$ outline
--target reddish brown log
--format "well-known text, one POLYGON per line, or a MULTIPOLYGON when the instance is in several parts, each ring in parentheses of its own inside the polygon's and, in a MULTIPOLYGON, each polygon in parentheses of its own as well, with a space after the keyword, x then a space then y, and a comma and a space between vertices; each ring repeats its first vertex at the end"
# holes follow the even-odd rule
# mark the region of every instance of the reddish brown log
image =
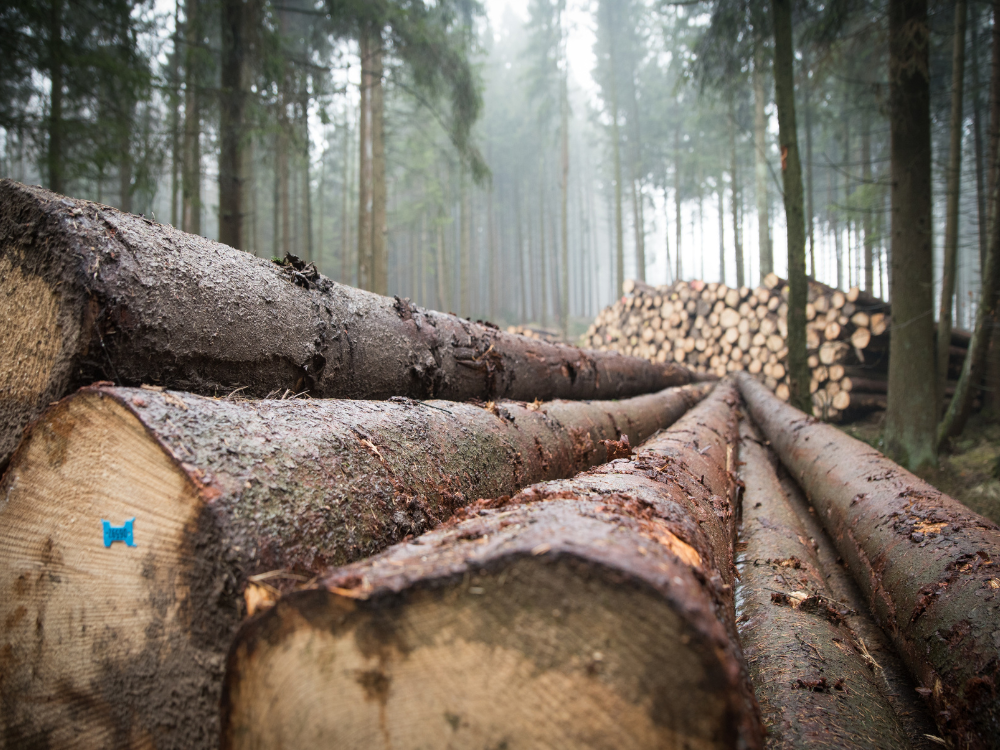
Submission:
POLYGON ((336 284, 300 262, 274 263, 140 217, 5 180, 0 186, 0 469, 12 452, 24 426, 46 406, 78 386, 105 379, 121 385, 157 384, 207 395, 223 395, 241 387, 244 396, 307 392, 316 397, 385 399, 391 397, 467 399, 620 399, 690 382, 690 373, 680 366, 557 345, 504 333, 495 328, 336 284))
POLYGON ((703 384, 617 402, 492 403, 481 406, 448 402, 300 400, 230 402, 171 392, 101 387, 88 388, 48 410, 31 428, 0 484, 0 656, 0 734, 8 747, 135 746, 162 748, 209 748, 218 744, 218 702, 224 656, 236 626, 247 611, 328 566, 354 561, 442 521, 473 498, 508 495, 534 480, 567 476, 602 461, 623 431, 637 441, 672 423, 711 387, 703 384), (106 542, 103 520, 118 527, 132 519, 133 546, 106 542))
POLYGON ((620 459, 571 480, 535 485, 506 503, 484 503, 467 511, 463 522, 398 546, 373 559, 329 573, 317 588, 286 595, 273 609, 243 626, 229 657, 223 701, 223 747, 419 747, 499 747, 677 748, 762 747, 762 733, 734 627, 732 545, 736 527, 735 486, 729 470, 737 437, 734 388, 726 383, 670 430, 644 444, 634 459, 620 459))
POLYGON ((827 425, 820 424, 777 399, 747 376, 737 379, 753 417, 788 470, 802 485, 866 596, 877 622, 887 631, 927 698, 939 729, 960 748, 1000 748, 1000 660, 996 636, 1000 628, 1000 527, 935 489, 864 444, 827 425))
POLYGON ((847 623, 850 609, 837 599, 827 583, 827 574, 806 538, 806 533, 776 474, 774 454, 762 445, 753 428, 746 421, 741 425, 740 474, 744 483, 741 574, 740 635, 768 735, 769 750, 798 750, 831 746, 864 750, 871 748, 909 750, 910 745, 900 721, 881 689, 881 676, 871 665, 867 649, 847 623))

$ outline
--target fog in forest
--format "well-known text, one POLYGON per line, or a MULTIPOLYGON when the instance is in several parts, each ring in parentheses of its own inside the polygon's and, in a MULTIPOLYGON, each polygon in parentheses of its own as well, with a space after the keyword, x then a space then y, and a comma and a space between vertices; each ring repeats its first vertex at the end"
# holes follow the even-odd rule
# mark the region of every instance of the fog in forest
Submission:
MULTIPOLYGON (((17 1, 4 3, 0 119, 0 174, 145 215, 267 257, 299 256, 336 280, 500 325, 529 324, 578 336, 599 311, 619 297, 624 278, 664 284, 681 277, 754 287, 769 269, 784 277, 787 257, 769 6, 732 0, 680 3, 651 0, 441 0, 435 3, 235 0, 139 3, 128 0, 17 1)), ((889 139, 887 11, 883 3, 795 4, 795 101, 805 194, 807 273, 834 287, 863 287, 884 298, 889 292, 889 139)), ((985 251, 986 154, 991 14, 985 2, 971 2, 967 12, 955 313, 956 326, 971 327, 978 297, 980 258, 985 251)), ((935 277, 940 282, 952 92, 953 4, 939 2, 929 9, 935 277)))

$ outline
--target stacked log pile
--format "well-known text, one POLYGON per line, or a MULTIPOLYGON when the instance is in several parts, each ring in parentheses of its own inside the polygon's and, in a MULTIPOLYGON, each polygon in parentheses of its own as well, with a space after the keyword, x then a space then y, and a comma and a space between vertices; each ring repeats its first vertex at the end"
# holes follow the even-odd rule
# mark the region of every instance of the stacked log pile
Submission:
POLYGON ((507 333, 520 335, 532 339, 546 341, 550 343, 557 343, 561 341, 561 335, 558 331, 542 328, 518 325, 511 325, 506 328, 507 333))
MULTIPOLYGON (((787 283, 771 273, 758 288, 730 288, 723 284, 684 280, 660 288, 632 280, 625 281, 625 296, 600 313, 583 338, 583 345, 602 351, 616 351, 658 363, 677 362, 699 373, 712 373, 720 377, 733 372, 745 371, 758 376, 781 400, 788 400, 787 349, 787 283)), ((806 312, 808 360, 812 376, 810 386, 816 415, 831 421, 885 407, 891 313, 889 305, 854 288, 844 292, 810 280, 806 312)), ((967 331, 953 331, 949 377, 957 379, 970 337, 967 331)))

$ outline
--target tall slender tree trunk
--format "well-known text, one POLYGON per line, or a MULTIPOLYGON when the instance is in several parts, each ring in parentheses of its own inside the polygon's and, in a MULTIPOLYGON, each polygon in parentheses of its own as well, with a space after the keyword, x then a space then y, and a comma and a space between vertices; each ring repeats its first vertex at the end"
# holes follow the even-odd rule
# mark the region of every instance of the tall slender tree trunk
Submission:
POLYGON ((964 127, 963 99, 967 5, 966 0, 955 0, 952 75, 952 90, 949 155, 947 174, 947 195, 941 295, 940 299, 936 346, 937 368, 937 394, 934 405, 939 405, 944 397, 949 360, 952 323, 952 311, 955 293, 955 280, 957 269, 959 208, 962 152, 962 135, 964 127))
POLYGON ((372 95, 374 62, 372 58, 374 45, 372 32, 365 28, 359 36, 361 64, 359 133, 359 165, 358 176, 359 184, 357 276, 358 287, 372 291, 374 287, 374 262, 372 241, 373 231, 373 146, 371 134, 372 128, 372 95))
POLYGON ((613 3, 606 3, 608 17, 607 22, 609 33, 609 58, 611 87, 612 143, 614 179, 615 248, 616 252, 615 263, 616 273, 614 282, 616 298, 623 295, 624 272, 624 250, 622 206, 622 177, 620 147, 618 92, 616 49, 614 44, 616 27, 613 17, 613 3))
MULTIPOLYGON (((560 125, 561 159, 560 181, 561 199, 560 229, 561 235, 561 272, 560 318, 563 340, 569 342, 569 259, 568 252, 569 238, 568 215, 569 165, 569 114, 567 70, 564 65, 560 81, 560 125)), ((562 22, 562 15, 565 5, 565 0, 560 1, 560 25, 562 22)))
POLYGON ((727 284, 724 233, 725 229, 724 224, 724 185, 723 174, 720 172, 718 179, 718 209, 719 231, 719 255, 720 283, 727 284))
POLYGON ((347 285, 350 281, 350 229, 349 198, 351 191, 351 130, 348 116, 345 112, 345 121, 342 129, 343 137, 343 165, 341 199, 341 245, 339 257, 339 281, 347 285))
POLYGON ((675 280, 680 281, 683 276, 682 253, 682 233, 683 229, 682 216, 681 183, 681 165, 680 132, 679 127, 674 131, 675 149, 674 182, 675 226, 675 261, 676 265, 675 280))
POLYGON ((839 218, 835 204, 837 200, 839 185, 838 175, 835 169, 828 169, 828 191, 830 198, 829 221, 833 237, 836 268, 836 288, 843 289, 843 267, 842 234, 839 222, 839 218))
POLYGON ((221 0, 221 71, 219 152, 219 241, 238 249, 245 249, 244 224, 245 207, 246 157, 244 152, 247 142, 245 128, 245 112, 250 78, 247 66, 247 53, 249 48, 248 27, 249 3, 238 0, 221 0))
POLYGON ((810 370, 807 363, 806 326, 807 282, 805 256, 805 231, 802 176, 797 139, 794 82, 794 54, 792 30, 792 0, 771 0, 775 39, 774 74, 779 126, 779 134, 788 244, 788 332, 787 336, 790 403, 809 414, 812 406, 810 390, 810 370))
POLYGON ((48 69, 50 81, 50 97, 47 127, 48 131, 48 145, 46 157, 49 189, 62 194, 66 193, 63 134, 64 124, 63 118, 64 68, 63 20, 64 0, 52 0, 49 11, 48 48, 48 69))
POLYGON ((472 313, 471 304, 471 225, 469 189, 467 183, 467 177, 464 165, 459 164, 459 186, 460 190, 459 215, 459 314, 465 317, 470 317, 472 313))
POLYGON ((890 342, 888 401, 885 428, 886 453, 910 469, 936 463, 935 431, 938 419, 934 349, 931 172, 931 150, 927 0, 889 0, 889 66, 892 191, 891 196, 891 244, 893 327, 890 342))
POLYGON ((520 315, 519 320, 522 324, 528 320, 528 294, 529 280, 526 273, 524 256, 525 250, 521 199, 520 190, 520 181, 515 178, 513 187, 514 195, 517 252, 518 274, 520 290, 520 315))
POLYGON ((303 80, 301 95, 301 116, 300 121, 303 165, 302 178, 303 207, 304 217, 302 228, 305 234, 305 261, 310 262, 317 261, 313 241, 313 213, 311 189, 311 142, 308 119, 309 97, 305 82, 303 80))
POLYGON ((448 309, 450 305, 448 290, 450 286, 448 282, 447 273, 445 238, 445 215, 443 207, 439 206, 436 224, 436 251, 435 255, 438 308, 443 311, 448 309))
POLYGON ((180 181, 182 157, 180 115, 180 81, 181 47, 180 42, 182 29, 180 19, 181 2, 175 2, 174 21, 175 29, 172 39, 173 53, 170 59, 170 64, 168 76, 170 89, 169 101, 170 105, 170 146, 171 150, 170 217, 171 226, 178 226, 179 218, 179 207, 178 194, 180 190, 180 181))
POLYGON ((388 295, 387 192, 384 130, 383 46, 383 42, 380 28, 372 34, 371 45, 371 108, 372 180, 371 249, 373 276, 373 292, 384 295, 388 295))
POLYGON ((201 160, 200 137, 201 131, 200 102, 200 62, 202 35, 200 0, 185 0, 185 96, 184 137, 184 165, 182 177, 182 230, 196 235, 201 233, 201 160))
POLYGON ((851 275, 851 215, 850 207, 851 181, 850 177, 851 153, 850 117, 848 108, 849 100, 845 93, 844 110, 842 115, 844 144, 843 157, 844 204, 845 216, 844 253, 846 265, 845 288, 852 286, 851 275))
MULTIPOLYGON (((874 223, 871 206, 866 204, 863 214, 864 248, 864 290, 868 293, 878 295, 874 289, 873 244, 874 223)), ((872 184, 871 151, 871 114, 868 108, 864 107, 862 112, 861 155, 863 184, 869 189, 872 184)))
POLYGON ((735 108, 732 96, 730 96, 729 105, 729 124, 730 158, 731 192, 735 254, 736 276, 737 287, 745 287, 745 275, 743 251, 740 234, 740 223, 739 210, 741 201, 737 165, 735 108))
MULTIPOLYGON (((982 272, 981 292, 974 330, 955 392, 937 432, 937 443, 939 447, 949 438, 961 434, 971 410, 973 396, 979 389, 987 369, 989 350, 997 326, 1000 283, 1000 223, 997 219, 997 205, 1000 198, 1000 184, 996 181, 1000 171, 1000 151, 996 148, 1000 130, 1000 26, 996 22, 998 5, 994 4, 994 14, 990 95, 989 242, 982 272)), ((995 385, 988 381, 987 386, 995 385)))
POLYGON ((287 118, 284 113, 285 107, 283 95, 282 98, 282 112, 279 116, 278 127, 278 146, 277 161, 281 231, 280 235, 282 256, 292 253, 292 232, 291 217, 292 203, 290 191, 289 139, 287 118))
POLYGON ((539 244, 540 250, 539 254, 540 274, 540 321, 543 328, 547 326, 548 301, 546 239, 546 221, 544 193, 545 175, 544 158, 540 164, 539 187, 539 244))
POLYGON ((758 225, 758 235, 760 266, 759 272, 761 281, 774 270, 773 257, 770 236, 769 216, 767 147, 766 138, 766 117, 765 113, 766 99, 764 72, 765 60, 762 37, 758 35, 755 43, 752 79, 754 97, 755 191, 758 225))
POLYGON ((969 66, 972 80, 973 130, 976 168, 977 204, 977 222, 978 228, 980 269, 984 268, 988 243, 987 198, 987 187, 985 183, 984 152, 982 133, 982 122, 979 62, 979 15, 978 4, 973 2, 970 9, 971 22, 970 37, 972 64, 969 66))
POLYGON ((806 220, 808 243, 810 276, 814 279, 817 277, 815 247, 814 224, 813 156, 812 101, 811 103, 812 84, 810 79, 811 69, 809 61, 808 48, 804 47, 802 51, 803 97, 806 155, 806 220))
POLYGON ((126 92, 122 92, 123 101, 122 105, 122 123, 120 123, 118 165, 119 189, 119 208, 126 213, 130 213, 134 210, 132 200, 133 194, 132 181, 133 177, 132 142, 132 133, 135 123, 135 100, 126 92))

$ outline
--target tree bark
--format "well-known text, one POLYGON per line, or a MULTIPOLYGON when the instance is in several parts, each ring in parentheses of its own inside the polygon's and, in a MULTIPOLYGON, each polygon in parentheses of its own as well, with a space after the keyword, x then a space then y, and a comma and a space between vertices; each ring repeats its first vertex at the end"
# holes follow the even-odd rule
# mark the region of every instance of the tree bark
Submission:
POLYGON ((619 298, 623 295, 624 273, 624 250, 622 204, 622 177, 620 147, 618 94, 618 81, 616 69, 616 52, 614 42, 616 28, 611 17, 613 13, 613 3, 607 3, 608 10, 609 48, 609 56, 611 87, 612 131, 612 147, 614 174, 615 255, 616 272, 614 297, 619 298))
POLYGON ((745 420, 741 423, 740 476, 745 485, 741 537, 744 548, 740 570, 743 595, 738 609, 741 641, 746 654, 755 691, 768 732, 768 748, 789 750, 813 746, 816 737, 835 737, 840 747, 910 750, 910 743, 895 711, 882 692, 880 676, 864 658, 864 647, 848 624, 849 607, 840 602, 827 582, 828 571, 823 567, 775 471, 775 455, 765 447, 755 429, 745 420))
POLYGON ((6 698, 0 733, 57 747, 83 743, 106 747, 116 737, 145 738, 155 747, 218 747, 218 701, 224 657, 236 626, 256 599, 330 566, 357 560, 447 519, 456 509, 477 498, 509 496, 530 482, 567 476, 607 459, 623 431, 638 441, 673 423, 711 387, 700 385, 618 402, 493 403, 482 406, 449 402, 296 400, 244 401, 203 398, 184 393, 94 386, 56 404, 33 426, 0 485, 5 502, 0 514, 0 611, 7 625, 0 641, 6 662, 0 680, 6 698), (117 526, 131 518, 132 544, 101 545, 102 518, 117 526), (35 648, 38 643, 59 643, 59 648, 35 648), (46 571, 43 585, 34 585, 39 571, 46 571))
POLYGON ((680 281, 683 277, 682 246, 682 232, 683 228, 682 219, 681 176, 681 162, 680 131, 678 127, 674 132, 675 151, 674 166, 674 197, 675 219, 675 260, 676 264, 675 281, 680 281))
POLYGON ((46 157, 49 189, 60 193, 65 192, 65 159, 63 138, 64 124, 62 111, 64 90, 63 15, 64 5, 63 0, 51 0, 49 11, 48 48, 48 69, 50 84, 48 123, 48 140, 46 157))
POLYGON ((890 96, 892 254, 891 296, 894 324, 890 345, 889 390, 884 437, 887 454, 912 469, 937 462, 935 431, 939 413, 935 400, 937 380, 935 373, 933 306, 933 280, 930 105, 928 66, 928 25, 926 0, 889 0, 890 96))
POLYGON ((729 97, 729 135, 730 157, 731 193, 731 205, 733 220, 736 274, 736 284, 739 289, 745 286, 745 272, 743 252, 743 247, 741 243, 739 213, 741 199, 738 180, 738 167, 736 145, 736 131, 735 108, 732 96, 729 97))
POLYGON ((371 291, 374 283, 374 263, 372 242, 373 226, 373 175, 372 128, 373 46, 372 33, 365 28, 359 36, 361 67, 359 129, 359 196, 357 282, 358 287, 371 291))
POLYGON ((212 395, 243 387, 243 395, 261 397, 275 391, 308 392, 315 397, 445 397, 455 399, 620 398, 690 382, 690 372, 678 366, 653 364, 641 359, 545 343, 336 284, 300 263, 275 264, 145 219, 83 201, 73 201, 44 190, 2 180, 0 187, 0 298, 3 302, 0 412, 3 440, 0 456, 8 456, 20 431, 44 406, 82 384, 109 378, 119 384, 157 383, 212 395))
POLYGON ((221 19, 221 77, 219 147, 219 241, 237 249, 246 249, 243 222, 245 211, 246 159, 247 135, 245 125, 245 113, 249 82, 247 54, 249 50, 248 23, 249 4, 238 0, 224 0, 220 3, 221 19))
POLYGON ((355 566, 330 571, 315 588, 286 595, 273 609, 242 627, 228 665, 223 698, 223 746, 315 745, 321 735, 351 747, 390 744, 395 748, 458 745, 541 747, 762 747, 763 737, 736 634, 733 611, 734 572, 731 547, 736 531, 736 488, 730 473, 737 434, 732 386, 723 386, 671 430, 645 444, 635 459, 622 459, 572 480, 533 486, 511 500, 486 501, 465 511, 466 520, 355 566), (286 675, 314 687, 291 695, 271 687, 285 683, 286 675), (406 664, 433 664, 435 679, 425 680, 406 664), (331 657, 344 667, 327 671, 316 667, 331 657))
POLYGON ((369 288, 377 294, 388 295, 387 199, 386 168, 384 129, 383 46, 381 30, 375 29, 371 39, 371 123, 372 162, 371 169, 372 188, 371 233, 372 286, 369 288))
POLYGON ((737 379, 753 418, 791 474, 799 480, 866 597, 877 622, 888 633, 920 686, 917 690, 927 699, 940 731, 958 747, 996 748, 1000 721, 1000 699, 992 687, 1000 677, 994 634, 1000 611, 994 592, 1000 584, 995 568, 1000 555, 1000 528, 943 494, 866 445, 831 426, 818 423, 775 398, 745 374, 737 379))
POLYGON ((806 156, 806 222, 809 251, 809 261, 810 279, 817 279, 815 248, 814 225, 813 157, 812 108, 811 96, 812 86, 809 76, 811 69, 809 61, 808 48, 804 47, 802 51, 804 81, 803 88, 804 121, 806 156))
POLYGON ((956 0, 954 14, 951 106, 949 156, 947 175, 947 197, 941 293, 936 340, 936 403, 940 405, 947 379, 957 267, 962 148, 962 138, 964 125, 963 96, 967 0, 956 0))
POLYGON ((769 203, 767 191, 768 175, 766 132, 766 99, 764 75, 764 63, 763 37, 758 33, 755 40, 752 80, 754 99, 755 191, 758 225, 759 256, 760 260, 759 277, 762 284, 764 278, 774 271, 769 222, 769 203))
MULTIPOLYGON (((569 342, 569 253, 568 249, 569 239, 568 213, 569 169, 569 132, 568 73, 565 69, 560 76, 560 152, 561 156, 560 181, 561 199, 560 228, 561 272, 560 318, 563 340, 569 342)), ((561 0, 560 13, 560 25, 564 10, 565 0, 561 0)))
MULTIPOLYGON (((873 213, 870 206, 866 206, 863 213, 864 249, 864 291, 869 294, 879 296, 874 287, 874 248, 873 244, 874 228, 873 213)), ((861 155, 863 184, 867 187, 873 185, 871 162, 871 113, 866 107, 862 112, 861 155)))
POLYGON ((200 0, 185 0, 185 59, 184 66, 185 84, 183 164, 182 177, 182 208, 181 227, 186 233, 201 234, 201 151, 200 147, 201 121, 200 106, 202 25, 200 0))
POLYGON ((792 36, 792 13, 790 0, 773 0, 771 6, 775 37, 775 56, 774 60, 775 96, 778 114, 787 233, 787 258, 789 291, 787 320, 788 324, 787 342, 790 403, 811 414, 812 402, 809 390, 810 374, 807 362, 806 335, 806 310, 808 287, 805 264, 805 236, 802 177, 798 148, 794 94, 794 52, 792 36))

